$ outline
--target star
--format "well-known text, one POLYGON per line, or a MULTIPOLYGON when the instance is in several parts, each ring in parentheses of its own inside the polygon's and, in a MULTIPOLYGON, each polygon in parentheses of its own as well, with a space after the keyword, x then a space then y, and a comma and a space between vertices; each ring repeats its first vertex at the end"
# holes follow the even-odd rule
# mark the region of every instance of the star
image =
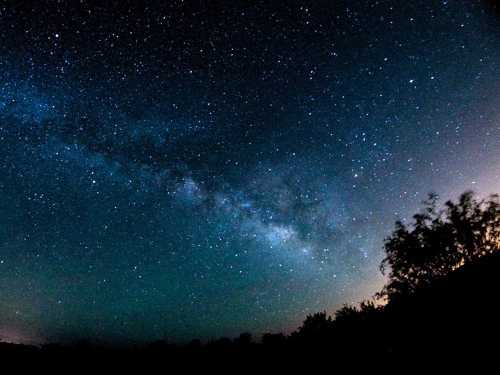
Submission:
POLYGON ((0 114, 0 231, 1 275, 0 314, 12 327, 0 326, 0 336, 19 342, 88 338, 102 343, 110 340, 187 342, 193 338, 234 337, 241 332, 290 331, 313 311, 333 311, 347 302, 362 300, 379 291, 385 280, 379 271, 384 241, 398 218, 408 222, 429 190, 449 199, 472 187, 482 196, 499 191, 500 127, 498 20, 484 3, 449 2, 439 9, 425 0, 407 3, 389 0, 377 5, 341 0, 327 7, 320 2, 306 6, 226 3, 220 12, 210 12, 198 4, 173 3, 150 5, 141 13, 129 4, 65 6, 27 2, 2 7, 0 114))

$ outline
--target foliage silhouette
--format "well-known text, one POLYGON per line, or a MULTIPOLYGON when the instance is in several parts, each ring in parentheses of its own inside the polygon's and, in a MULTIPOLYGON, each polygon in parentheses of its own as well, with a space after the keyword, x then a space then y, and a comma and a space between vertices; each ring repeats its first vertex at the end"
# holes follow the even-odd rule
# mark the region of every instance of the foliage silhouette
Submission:
POLYGON ((414 292, 418 288, 431 284, 434 280, 444 277, 456 269, 466 264, 473 262, 483 256, 499 250, 500 246, 500 205, 498 195, 492 195, 486 200, 479 200, 475 198, 472 192, 464 192, 457 202, 448 201, 443 210, 437 210, 436 206, 437 198, 436 194, 430 194, 421 212, 415 215, 413 225, 407 226, 400 221, 396 222, 396 228, 390 237, 386 239, 385 246, 386 256, 381 265, 382 272, 388 271, 389 281, 379 296, 391 299, 414 292))
POLYGON ((437 357, 441 358, 463 356, 472 357, 498 352, 497 339, 500 335, 499 308, 496 302, 500 280, 500 208, 498 195, 480 201, 470 192, 466 192, 455 202, 447 201, 443 209, 437 210, 437 195, 430 194, 421 211, 414 216, 414 223, 409 226, 397 221, 394 232, 385 241, 386 256, 380 268, 388 274, 388 282, 375 301, 364 301, 358 306, 345 305, 330 316, 325 311, 308 315, 300 327, 289 335, 278 333, 264 333, 260 343, 253 342, 251 333, 243 333, 235 339, 221 338, 204 344, 197 339, 184 346, 178 346, 162 341, 154 342, 142 349, 134 348, 123 349, 95 347, 88 343, 70 346, 52 344, 38 347, 0 343, 0 355, 23 358, 33 356, 71 361, 77 358, 102 357, 110 361, 124 358, 123 353, 134 354, 126 357, 142 360, 158 359, 189 363, 192 358, 201 358, 200 364, 212 359, 248 363, 250 359, 263 358, 292 363, 294 358, 312 357, 323 358, 333 355, 338 359, 360 358, 391 361, 396 359, 437 357))

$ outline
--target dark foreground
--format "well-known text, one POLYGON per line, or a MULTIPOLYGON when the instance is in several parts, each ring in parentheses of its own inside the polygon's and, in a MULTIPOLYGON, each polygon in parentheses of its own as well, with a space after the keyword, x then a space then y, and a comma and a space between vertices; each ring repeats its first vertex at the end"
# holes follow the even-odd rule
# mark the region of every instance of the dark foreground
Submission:
POLYGON ((69 347, 53 344, 40 347, 2 343, 0 347, 0 357, 4 360, 15 360, 20 364, 56 363, 60 366, 88 365, 94 362, 106 362, 111 365, 144 364, 161 363, 165 365, 204 366, 214 362, 237 366, 250 366, 264 360, 279 364, 290 366, 300 362, 320 363, 324 361, 332 361, 360 366, 395 362, 399 360, 410 361, 416 364, 420 361, 435 358, 456 363, 466 359, 495 358, 500 348, 500 311, 497 303, 500 285, 500 253, 482 257, 478 262, 463 267, 440 280, 410 296, 397 299, 382 307, 367 304, 360 309, 344 308, 332 319, 321 313, 308 317, 301 328, 290 336, 275 334, 266 334, 259 343, 252 342, 250 335, 243 334, 235 340, 222 339, 203 345, 196 340, 186 346, 178 346, 157 342, 141 348, 103 348, 80 342, 69 347))

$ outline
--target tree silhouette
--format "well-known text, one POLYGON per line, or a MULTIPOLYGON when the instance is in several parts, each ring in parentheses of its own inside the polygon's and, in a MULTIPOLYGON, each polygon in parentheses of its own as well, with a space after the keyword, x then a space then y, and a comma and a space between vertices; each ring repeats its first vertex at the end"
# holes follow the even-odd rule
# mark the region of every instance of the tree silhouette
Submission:
POLYGON ((294 343, 309 344, 315 346, 321 346, 326 345, 328 341, 330 341, 334 328, 334 320, 324 311, 307 316, 302 325, 293 335, 292 340, 294 343))
POLYGON ((327 315, 325 311, 324 312, 320 312, 310 315, 308 315, 303 323, 303 325, 299 328, 299 332, 305 335, 313 335, 324 330, 326 330, 332 327, 333 321, 331 317, 327 315))
POLYGON ((251 333, 247 332, 244 332, 240 334, 239 337, 234 340, 236 345, 243 346, 248 346, 252 344, 252 340, 253 338, 251 333))
POLYGON ((429 285, 432 281, 447 275, 452 271, 483 256, 499 250, 500 246, 500 205, 498 195, 491 195, 487 200, 478 200, 472 192, 464 192, 456 203, 451 201, 446 202, 444 210, 437 210, 437 195, 431 193, 424 203, 423 211, 413 216, 414 222, 410 227, 397 220, 395 230, 385 242, 386 256, 381 265, 382 272, 388 271, 389 281, 379 295, 393 299, 398 296, 411 294, 418 287, 429 285))
MULTIPOLYGON (((381 266, 388 274, 388 282, 379 296, 388 297, 384 304, 376 304, 372 301, 364 301, 355 306, 345 304, 330 317, 326 311, 308 315, 300 327, 289 335, 281 333, 264 333, 261 343, 252 341, 252 334, 245 332, 233 340, 223 337, 203 345, 200 340, 194 340, 184 346, 176 346, 163 341, 155 341, 143 349, 124 349, 140 358, 177 360, 185 364, 193 362, 205 363, 211 358, 245 364, 258 357, 277 361, 281 364, 305 356, 320 360, 335 355, 337 359, 350 360, 362 357, 376 361, 382 358, 389 361, 400 358, 452 357, 482 355, 489 352, 493 357, 498 351, 498 345, 492 344, 500 335, 499 311, 495 297, 498 293, 500 260, 500 203, 497 195, 479 201, 471 192, 466 192, 455 202, 447 201, 441 209, 437 208, 438 197, 434 194, 430 194, 421 211, 413 216, 414 222, 408 225, 398 222, 394 231, 385 243, 386 256, 381 266), (197 357, 201 361, 191 361, 197 357)), ((122 360, 124 351, 115 353, 94 345, 45 345, 40 348, 0 342, 0 354, 15 353, 22 359, 29 353, 37 353, 53 358, 63 358, 74 363, 74 358, 87 358, 100 355, 104 358, 122 360)))
POLYGON ((266 346, 267 347, 274 347, 274 348, 278 347, 283 346, 286 340, 286 336, 282 333, 264 333, 262 336, 262 344, 266 346))

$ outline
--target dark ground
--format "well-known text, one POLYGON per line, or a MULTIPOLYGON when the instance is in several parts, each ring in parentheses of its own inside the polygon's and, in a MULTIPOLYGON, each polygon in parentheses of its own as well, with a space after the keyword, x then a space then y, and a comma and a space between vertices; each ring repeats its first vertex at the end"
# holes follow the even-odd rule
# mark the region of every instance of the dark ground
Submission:
POLYGON ((372 366, 401 362, 418 364, 433 358, 455 364, 467 360, 494 360, 498 354, 500 324, 499 319, 498 298, 500 270, 500 254, 493 254, 461 268, 445 278, 411 296, 399 299, 365 314, 360 314, 336 319, 334 324, 320 322, 312 331, 293 334, 289 336, 277 335, 266 335, 261 343, 253 343, 250 336, 244 335, 234 340, 222 339, 203 345, 195 340, 187 346, 170 345, 164 342, 156 342, 141 348, 101 348, 82 342, 67 346, 52 344, 39 347, 4 343, 0 344, 0 357, 4 362, 13 360, 19 364, 39 365, 49 363, 68 369, 100 363, 106 363, 111 366, 148 366, 156 363, 168 368, 174 364, 189 367, 204 367, 214 363, 223 364, 227 369, 251 367, 263 362, 283 367, 308 363, 316 365, 324 363, 346 364, 357 367, 372 366))

